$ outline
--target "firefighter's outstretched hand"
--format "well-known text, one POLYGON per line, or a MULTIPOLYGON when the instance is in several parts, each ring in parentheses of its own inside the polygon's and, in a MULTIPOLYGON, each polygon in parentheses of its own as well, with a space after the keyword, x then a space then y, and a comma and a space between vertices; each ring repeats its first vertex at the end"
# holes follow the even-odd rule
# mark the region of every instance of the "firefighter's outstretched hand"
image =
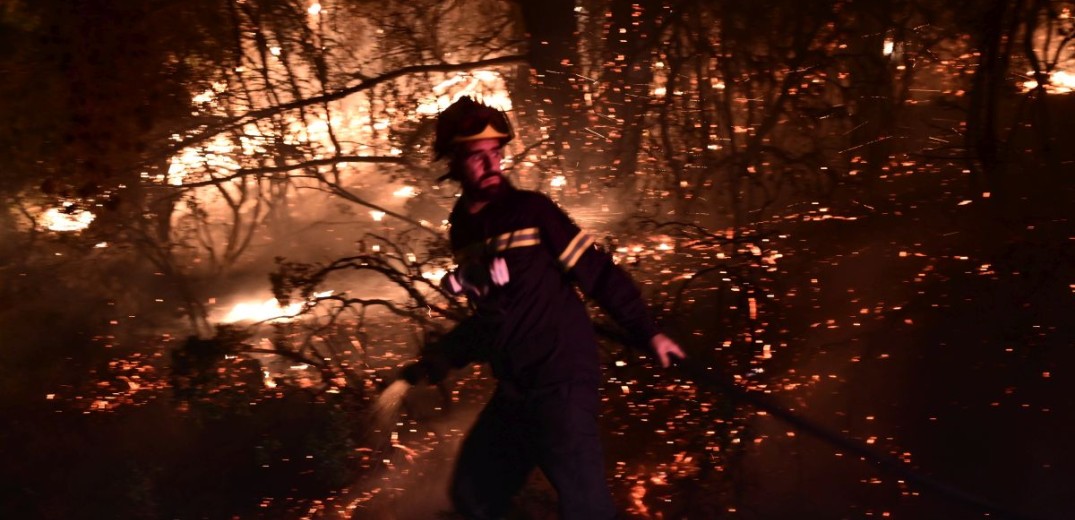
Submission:
POLYGON ((422 363, 417 361, 412 361, 402 367, 398 373, 398 377, 413 386, 430 380, 430 378, 427 367, 422 363))
POLYGON ((666 368, 670 366, 673 357, 681 360, 686 358, 686 355, 677 343, 664 334, 657 334, 650 341, 651 346, 661 363, 662 367, 666 368))

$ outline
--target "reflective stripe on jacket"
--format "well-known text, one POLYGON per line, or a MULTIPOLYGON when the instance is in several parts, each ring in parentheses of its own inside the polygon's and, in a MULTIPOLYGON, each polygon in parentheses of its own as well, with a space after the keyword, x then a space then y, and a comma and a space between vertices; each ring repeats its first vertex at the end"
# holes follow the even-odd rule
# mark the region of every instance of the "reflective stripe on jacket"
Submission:
POLYGON ((464 200, 457 204, 450 217, 450 240, 460 270, 465 273, 487 273, 489 264, 496 256, 505 259, 509 273, 509 282, 502 286, 487 284, 488 290, 474 302, 477 310, 474 319, 484 327, 496 328, 494 334, 483 334, 492 344, 474 349, 489 357, 496 377, 526 387, 580 380, 596 381, 600 373, 595 334, 586 309, 576 293, 575 286, 598 303, 642 347, 658 332, 639 291, 627 273, 613 263, 611 257, 596 245, 593 237, 583 231, 548 197, 538 192, 511 189, 473 214, 468 214, 464 200))

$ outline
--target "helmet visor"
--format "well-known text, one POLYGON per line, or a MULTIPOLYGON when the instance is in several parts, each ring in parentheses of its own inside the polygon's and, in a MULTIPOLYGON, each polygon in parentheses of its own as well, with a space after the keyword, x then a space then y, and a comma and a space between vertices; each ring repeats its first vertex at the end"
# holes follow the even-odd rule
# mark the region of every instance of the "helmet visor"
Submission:
POLYGON ((458 142, 477 139, 481 134, 496 133, 500 135, 489 135, 494 138, 503 138, 510 137, 510 126, 505 115, 497 109, 483 107, 483 109, 475 111, 463 118, 460 122, 453 142, 458 142), (496 132, 489 132, 490 128, 496 132))

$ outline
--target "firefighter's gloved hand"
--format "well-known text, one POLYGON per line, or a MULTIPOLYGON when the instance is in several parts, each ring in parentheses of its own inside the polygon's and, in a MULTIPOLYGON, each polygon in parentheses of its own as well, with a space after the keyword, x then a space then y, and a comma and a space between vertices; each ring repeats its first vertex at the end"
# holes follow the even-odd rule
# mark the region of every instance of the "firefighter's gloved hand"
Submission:
POLYGON ((398 373, 398 378, 406 381, 413 386, 421 384, 438 385, 447 377, 449 368, 444 361, 437 361, 437 357, 432 360, 426 358, 422 358, 417 361, 411 362, 401 367, 398 373))
POLYGON ((497 257, 491 262, 490 269, 490 276, 493 283, 498 286, 502 286, 508 283, 510 279, 508 268, 505 260, 501 257, 497 257))
POLYGON ((489 283, 498 286, 502 286, 508 283, 510 277, 506 261, 501 256, 492 260, 487 269, 473 265, 462 267, 444 277, 442 281, 442 287, 453 295, 465 293, 470 296, 484 296, 488 291, 489 283))
POLYGON ((413 386, 428 381, 430 379, 427 367, 421 361, 415 361, 403 366, 398 373, 399 378, 404 380, 413 386))
POLYGON ((442 281, 442 288, 454 295, 465 294, 479 297, 485 293, 485 288, 471 282, 461 269, 445 275, 442 281))
POLYGON ((681 360, 686 359, 686 355, 679 345, 663 333, 659 333, 651 338, 650 345, 653 351, 658 358, 663 368, 669 367, 675 359, 681 360))

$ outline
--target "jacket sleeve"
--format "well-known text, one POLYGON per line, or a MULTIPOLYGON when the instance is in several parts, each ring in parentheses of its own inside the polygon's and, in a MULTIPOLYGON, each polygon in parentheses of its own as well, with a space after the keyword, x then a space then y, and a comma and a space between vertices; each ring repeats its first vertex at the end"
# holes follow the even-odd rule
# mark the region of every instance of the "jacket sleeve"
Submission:
POLYGON ((631 336, 635 347, 649 352, 649 340, 660 331, 656 325, 639 290, 629 275, 612 261, 612 257, 596 245, 593 237, 579 228, 552 200, 542 196, 539 209, 534 212, 538 215, 543 241, 561 269, 574 278, 584 294, 593 299, 631 336))
POLYGON ((465 294, 472 296, 482 294, 490 285, 489 260, 485 246, 482 242, 464 243, 465 238, 460 237, 457 228, 453 226, 448 233, 454 259, 457 267, 445 275, 441 280, 441 288, 453 296, 465 294))
POLYGON ((437 383, 444 379, 450 369, 460 369, 474 362, 484 362, 489 360, 494 339, 499 328, 499 323, 492 319, 480 316, 471 316, 461 322, 454 328, 443 336, 425 345, 420 352, 418 364, 424 371, 424 375, 433 383, 437 383))
MULTIPOLYGON (((462 321, 447 333, 423 346, 419 355, 418 366, 429 380, 435 383, 443 379, 450 369, 460 369, 473 362, 487 361, 495 336, 499 330, 500 325, 494 318, 478 315, 472 315, 462 321)), ((443 288, 452 295, 457 295, 467 292, 469 297, 477 289, 473 286, 466 286, 476 280, 480 283, 484 282, 477 270, 479 250, 472 247, 464 248, 460 246, 460 238, 453 227, 449 237, 451 245, 456 254, 458 268, 443 278, 441 282, 443 288)))

